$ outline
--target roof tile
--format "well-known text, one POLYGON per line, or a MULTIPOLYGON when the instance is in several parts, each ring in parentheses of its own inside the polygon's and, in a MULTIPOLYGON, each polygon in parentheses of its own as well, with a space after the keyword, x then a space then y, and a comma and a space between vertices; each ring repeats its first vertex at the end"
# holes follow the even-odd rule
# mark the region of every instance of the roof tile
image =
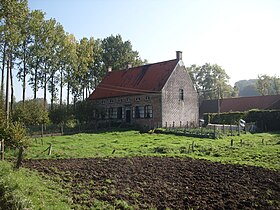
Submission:
POLYGON ((90 100, 105 98, 121 96, 140 94, 147 93, 157 93, 161 90, 178 63, 177 59, 167 61, 135 67, 123 70, 108 72, 106 76, 89 97, 90 100))

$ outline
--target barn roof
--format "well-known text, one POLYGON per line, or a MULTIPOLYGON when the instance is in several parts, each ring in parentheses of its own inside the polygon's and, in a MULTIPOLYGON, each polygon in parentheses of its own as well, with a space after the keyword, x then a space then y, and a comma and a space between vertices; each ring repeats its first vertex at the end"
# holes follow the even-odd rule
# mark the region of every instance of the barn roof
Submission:
POLYGON ((212 100, 204 100, 201 105, 200 108, 200 114, 218 112, 218 103, 220 103, 220 112, 226 112, 243 111, 247 111, 253 109, 267 110, 270 109, 280 109, 280 95, 268 95, 264 96, 260 96, 244 97, 232 98, 228 98, 217 100, 218 99, 212 100))
POLYGON ((220 110, 221 112, 238 111, 247 111, 251 109, 258 109, 262 110, 271 109, 280 109, 280 107, 275 106, 277 103, 277 101, 279 105, 280 99, 280 95, 268 95, 264 96, 260 96, 246 97, 233 98, 229 98, 221 100, 220 110))
POLYGON ((121 96, 133 95, 137 94, 150 93, 157 93, 162 90, 166 82, 175 68, 178 62, 178 59, 171 60, 152 64, 151 64, 130 68, 125 70, 121 70, 108 72, 106 76, 89 97, 90 100, 121 96))

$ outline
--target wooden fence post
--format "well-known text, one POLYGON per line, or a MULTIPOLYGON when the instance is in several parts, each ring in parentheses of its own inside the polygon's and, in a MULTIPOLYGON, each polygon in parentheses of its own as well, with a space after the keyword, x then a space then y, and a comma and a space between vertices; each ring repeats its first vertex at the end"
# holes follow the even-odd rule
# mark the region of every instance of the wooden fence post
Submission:
POLYGON ((192 143, 192 152, 194 152, 194 140, 192 143))
POLYGON ((19 168, 22 164, 23 155, 24 149, 24 148, 22 145, 19 149, 19 152, 17 161, 16 168, 19 169, 19 168))
POLYGON ((48 155, 51 155, 52 149, 52 145, 51 143, 48 149, 48 155))
POLYGON ((41 137, 43 137, 44 129, 44 125, 42 123, 41 125, 41 137))
POLYGON ((5 151, 4 146, 4 140, 1 140, 1 151, 0 149, 1 155, 1 160, 4 161, 4 149, 5 151))
POLYGON ((214 138, 216 138, 216 125, 214 125, 214 138))
POLYGON ((61 124, 61 135, 63 135, 64 131, 63 124, 61 124))

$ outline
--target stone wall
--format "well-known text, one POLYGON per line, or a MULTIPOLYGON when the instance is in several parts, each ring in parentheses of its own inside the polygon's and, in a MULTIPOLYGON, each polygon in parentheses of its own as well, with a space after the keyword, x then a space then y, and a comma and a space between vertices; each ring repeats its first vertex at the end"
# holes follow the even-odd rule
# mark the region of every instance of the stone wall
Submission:
POLYGON ((123 123, 135 124, 141 127, 150 129, 156 127, 162 127, 161 118, 162 120, 161 113, 161 99, 160 92, 156 93, 151 93, 143 95, 132 95, 124 97, 117 97, 105 99, 94 100, 93 103, 96 107, 97 112, 94 118, 96 120, 99 122, 106 122, 110 121, 114 122, 123 123), (122 116, 120 119, 117 113, 109 114, 108 110, 115 112, 118 108, 122 108, 122 116), (149 110, 153 110, 149 112, 149 117, 147 116, 145 107, 147 108, 149 105, 149 110), (139 115, 137 116, 136 112, 136 107, 138 107, 139 115))
POLYGON ((162 91, 162 122, 164 127, 167 124, 168 127, 174 125, 175 127, 184 126, 189 125, 187 126, 192 126, 192 125, 196 126, 198 123, 199 108, 198 107, 198 99, 197 94, 194 88, 190 77, 181 61, 180 60, 176 68, 165 85, 162 91), (181 94, 183 90, 183 100, 181 94))

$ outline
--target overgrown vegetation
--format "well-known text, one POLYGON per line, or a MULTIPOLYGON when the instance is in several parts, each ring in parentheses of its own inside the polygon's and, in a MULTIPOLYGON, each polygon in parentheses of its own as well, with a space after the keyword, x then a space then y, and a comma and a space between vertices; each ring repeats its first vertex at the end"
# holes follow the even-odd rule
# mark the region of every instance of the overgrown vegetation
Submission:
POLYGON ((4 161, 0 161, 0 210, 25 209, 71 209, 71 200, 65 196, 65 193, 61 187, 53 182, 44 180, 36 173, 25 169, 13 170, 12 164, 4 161))

